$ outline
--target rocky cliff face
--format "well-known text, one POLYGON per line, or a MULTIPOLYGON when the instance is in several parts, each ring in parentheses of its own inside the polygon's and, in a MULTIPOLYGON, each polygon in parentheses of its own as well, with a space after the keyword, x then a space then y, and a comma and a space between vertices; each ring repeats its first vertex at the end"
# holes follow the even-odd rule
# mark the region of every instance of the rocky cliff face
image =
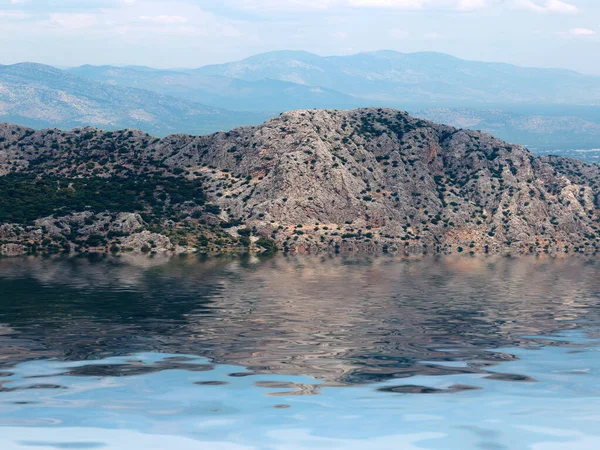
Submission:
POLYGON ((0 129, 0 173, 34 173, 41 178, 51 176, 69 179, 88 177, 153 177, 201 182, 207 203, 203 208, 181 207, 176 214, 178 231, 200 232, 194 221, 212 229, 225 230, 228 236, 252 241, 252 236, 274 241, 279 248, 298 252, 335 251, 382 251, 406 253, 479 252, 595 252, 600 240, 599 207, 599 167, 560 157, 535 158, 521 146, 510 145, 485 133, 461 130, 416 119, 400 111, 381 109, 363 109, 351 111, 296 111, 284 114, 258 127, 247 127, 203 137, 175 135, 160 140, 136 131, 109 133, 84 128, 73 132, 36 131, 4 124, 0 129))

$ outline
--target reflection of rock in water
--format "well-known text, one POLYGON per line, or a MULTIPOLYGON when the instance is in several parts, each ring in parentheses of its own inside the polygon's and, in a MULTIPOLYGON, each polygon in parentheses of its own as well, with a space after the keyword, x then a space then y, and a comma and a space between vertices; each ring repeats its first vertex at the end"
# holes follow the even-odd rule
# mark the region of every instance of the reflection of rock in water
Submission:
POLYGON ((204 386, 221 386, 229 384, 227 382, 217 381, 205 381, 203 382, 196 382, 193 384, 204 386))
POLYGON ((548 261, 528 259, 446 259, 435 263, 430 260, 403 262, 378 257, 369 263, 344 263, 337 259, 320 262, 314 259, 275 260, 267 264, 268 268, 244 273, 243 282, 226 280, 221 293, 220 311, 210 323, 190 317, 189 328, 211 345, 211 355, 221 361, 231 361, 248 366, 265 366, 275 373, 308 374, 333 382, 365 383, 422 374, 437 375, 483 371, 477 361, 503 361, 511 356, 484 352, 488 348, 525 345, 531 342, 520 337, 574 326, 567 321, 575 318, 590 305, 595 269, 578 260, 548 261), (420 363, 420 361, 467 361, 474 364, 462 368, 420 363))
POLYGON ((532 378, 525 375, 521 375, 504 373, 492 373, 484 378, 488 379, 504 381, 519 382, 532 382, 537 381, 532 378))
MULTIPOLYGON (((485 351, 491 348, 531 345, 534 341, 520 337, 571 328, 583 314, 588 322, 599 319, 592 307, 598 303, 596 278, 598 263, 576 258, 559 260, 461 257, 404 261, 385 257, 365 259, 278 257, 263 262, 214 259, 202 262, 189 258, 133 265, 116 260, 95 261, 81 260, 71 261, 11 260, 10 267, 0 259, 0 290, 11 295, 0 300, 0 319, 9 329, 0 339, 3 357, 0 367, 40 356, 53 356, 63 359, 88 359, 144 351, 205 355, 221 362, 247 366, 251 371, 313 376, 330 384, 375 382, 421 374, 442 375, 490 371, 487 365, 512 357, 485 351), (20 348, 18 354, 3 351, 11 346, 20 348)), ((124 371, 149 370, 131 367, 124 371)))
POLYGON ((320 386, 316 385, 284 382, 276 382, 263 381, 254 383, 257 387, 269 389, 285 389, 285 391, 271 392, 266 395, 270 396, 279 396, 302 395, 318 395, 320 392, 320 386))
POLYGON ((144 375, 158 372, 166 370, 183 370, 191 372, 201 372, 213 370, 214 366, 210 364, 201 364, 181 363, 165 361, 150 365, 144 364, 137 361, 129 361, 124 364, 115 364, 107 365, 93 364, 71 368, 66 372, 60 373, 56 375, 63 376, 68 375, 72 376, 89 377, 99 377, 108 376, 115 377, 144 375))
POLYGON ((27 386, 12 387, 8 388, 3 386, 3 385, 0 381, 0 392, 12 392, 22 390, 46 389, 67 389, 67 387, 58 385, 46 384, 29 385, 27 386))
POLYGON ((393 386, 389 387, 379 388, 378 391, 383 392, 397 393, 410 394, 429 394, 450 393, 454 393, 472 390, 476 390, 481 389, 480 387, 465 385, 453 385, 445 389, 441 389, 430 387, 425 386, 409 385, 403 385, 399 386, 393 386))

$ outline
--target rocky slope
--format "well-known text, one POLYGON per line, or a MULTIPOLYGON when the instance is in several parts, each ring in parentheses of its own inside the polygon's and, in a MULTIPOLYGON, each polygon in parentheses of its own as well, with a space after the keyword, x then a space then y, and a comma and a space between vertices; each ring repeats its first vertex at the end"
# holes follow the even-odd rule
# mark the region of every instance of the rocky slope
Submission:
POLYGON ((273 241, 278 248, 292 252, 381 251, 410 254, 462 252, 559 253, 596 252, 600 238, 600 170, 597 166, 559 157, 536 158, 521 146, 510 145, 487 134, 457 129, 413 118, 403 112, 385 109, 365 109, 350 111, 296 111, 283 114, 258 127, 247 127, 208 136, 173 135, 159 140, 137 131, 110 133, 84 128, 67 133, 54 130, 36 131, 9 125, 0 126, 0 173, 7 177, 33 176, 56 183, 61 194, 66 189, 95 192, 101 197, 106 186, 97 187, 97 178, 113 185, 128 180, 153 180, 150 187, 128 187, 137 200, 128 208, 125 199, 106 204, 99 202, 92 211, 85 205, 74 211, 66 202, 52 214, 25 223, 3 224, 0 234, 6 253, 23 251, 35 241, 39 250, 58 247, 84 250, 99 242, 104 250, 145 249, 168 251, 216 250, 237 247, 267 249, 273 241), (69 223, 76 223, 75 231, 66 231, 69 223))

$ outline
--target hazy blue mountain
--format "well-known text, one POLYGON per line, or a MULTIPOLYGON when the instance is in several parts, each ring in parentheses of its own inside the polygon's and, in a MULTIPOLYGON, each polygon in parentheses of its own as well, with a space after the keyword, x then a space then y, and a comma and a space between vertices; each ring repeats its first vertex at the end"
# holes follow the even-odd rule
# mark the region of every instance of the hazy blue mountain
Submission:
POLYGON ((350 95, 390 105, 429 104, 458 106, 490 103, 499 104, 526 103, 543 104, 565 103, 570 104, 600 105, 600 77, 580 74, 572 71, 557 69, 524 68, 508 64, 468 61, 439 53, 401 53, 393 51, 382 51, 344 56, 323 57, 305 52, 280 51, 257 55, 240 61, 225 64, 208 66, 195 70, 194 73, 209 76, 222 76, 250 81, 274 79, 312 86, 319 86, 334 89, 350 95))
POLYGON ((578 116, 572 113, 578 114, 566 106, 563 115, 552 114, 552 111, 547 111, 546 114, 517 112, 510 112, 499 110, 487 110, 436 108, 412 112, 417 116, 431 121, 443 123, 460 128, 475 129, 493 134, 505 140, 531 147, 532 150, 541 151, 559 149, 571 149, 595 147, 600 148, 600 118, 578 116))
POLYGON ((159 135, 178 132, 200 134, 257 123, 280 112, 297 109, 349 109, 366 106, 380 106, 401 108, 421 117, 463 128, 471 128, 493 133, 508 141, 523 144, 538 152, 600 148, 600 77, 584 75, 566 70, 524 68, 506 64, 467 61, 440 53, 403 53, 384 51, 345 56, 323 57, 305 52, 283 51, 257 55, 241 61, 192 69, 163 70, 137 66, 122 67, 86 65, 64 71, 35 64, 0 66, 0 119, 36 127, 92 125, 108 129, 134 127, 159 135))
POLYGON ((245 80, 217 75, 203 75, 193 70, 178 71, 174 70, 161 70, 144 67, 129 67, 95 66, 86 65, 68 70, 72 73, 96 81, 108 83, 112 85, 148 89, 158 93, 238 111, 259 111, 280 112, 297 109, 318 108, 330 108, 347 109, 367 105, 368 102, 342 93, 335 90, 316 86, 310 86, 272 79, 245 80))
POLYGON ((127 128, 138 128, 157 135, 163 135, 176 132, 207 133, 237 126, 259 123, 266 118, 266 114, 237 113, 159 94, 153 91, 111 85, 94 81, 48 66, 30 63, 0 66, 0 121, 8 121, 36 127, 52 127, 69 128, 82 125, 93 125, 104 129, 127 128))

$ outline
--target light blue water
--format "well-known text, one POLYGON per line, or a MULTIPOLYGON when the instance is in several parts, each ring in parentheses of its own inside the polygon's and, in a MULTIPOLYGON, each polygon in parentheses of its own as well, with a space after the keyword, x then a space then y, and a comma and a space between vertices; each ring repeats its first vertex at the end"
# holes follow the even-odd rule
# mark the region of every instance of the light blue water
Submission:
POLYGON ((600 324, 597 318, 597 265, 559 262, 539 264, 504 261, 464 267, 401 263, 340 265, 340 271, 279 261, 243 268, 227 265, 206 276, 204 271, 169 265, 151 273, 154 294, 147 294, 147 270, 121 266, 118 272, 128 283, 107 288, 106 263, 91 266, 65 284, 54 279, 40 283, 36 271, 0 276, 0 288, 13 299, 0 308, 0 450, 34 449, 318 450, 323 449, 600 450, 600 324), (129 294, 139 295, 135 309, 124 306, 135 301, 129 294), (207 297, 214 309, 205 312, 207 297), (218 281, 220 289, 209 290, 218 281))
POLYGON ((4 391, 0 403, 0 448, 7 450, 39 448, 182 449, 524 449, 599 449, 600 445, 600 358, 598 342, 585 339, 578 333, 567 333, 563 339, 581 346, 577 350, 547 346, 538 350, 506 349, 521 360, 494 367, 494 373, 526 374, 534 380, 513 382, 491 379, 480 374, 457 375, 441 377, 419 376, 360 387, 322 387, 318 381, 305 377, 252 374, 237 366, 213 365, 204 358, 188 357, 180 369, 168 369, 170 363, 182 355, 140 354, 94 362, 68 363, 37 361, 18 365, 11 376, 2 379, 4 391), (80 367, 89 367, 95 364, 133 366, 155 373, 115 377, 59 375, 80 367), (390 393, 390 389, 399 386, 420 386, 443 391, 464 385, 462 392, 440 394, 390 393))

